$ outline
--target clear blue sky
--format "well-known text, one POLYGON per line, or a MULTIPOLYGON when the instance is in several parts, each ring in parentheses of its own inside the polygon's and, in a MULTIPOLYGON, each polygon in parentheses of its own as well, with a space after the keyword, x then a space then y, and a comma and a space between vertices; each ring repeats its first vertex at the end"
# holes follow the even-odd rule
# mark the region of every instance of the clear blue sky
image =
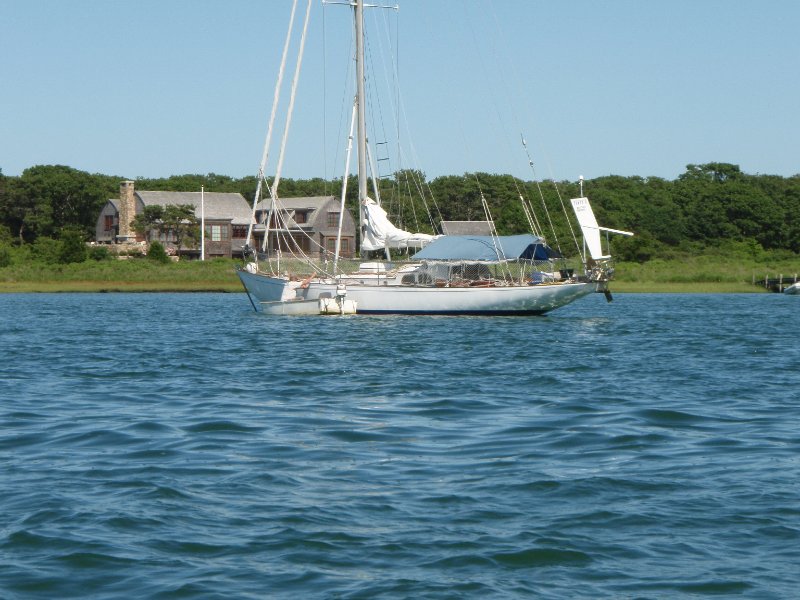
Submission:
MULTIPOLYGON (((745 172, 790 175, 800 172, 800 0, 399 0, 399 12, 371 10, 367 21, 399 32, 398 56, 403 108, 409 125, 403 125, 401 139, 412 142, 416 159, 395 166, 420 167, 429 177, 478 170, 532 177, 519 137, 524 131, 540 176, 571 180, 613 174, 676 178, 688 164, 717 161, 738 163, 745 172)), ((10 176, 36 164, 64 164, 84 171, 134 178, 210 172, 238 177, 255 174, 260 159, 291 2, 286 0, 0 0, 0 170, 10 176)), ((339 177, 343 142, 324 155, 319 134, 325 101, 326 142, 331 146, 347 103, 342 91, 321 93, 317 85, 324 77, 334 91, 343 73, 330 65, 349 54, 348 8, 313 2, 311 27, 284 177, 339 177)), ((392 132, 391 105, 382 105, 383 128, 392 132)), ((378 35, 371 35, 370 46, 377 49, 378 35)), ((277 157, 278 130, 272 152, 277 157)))

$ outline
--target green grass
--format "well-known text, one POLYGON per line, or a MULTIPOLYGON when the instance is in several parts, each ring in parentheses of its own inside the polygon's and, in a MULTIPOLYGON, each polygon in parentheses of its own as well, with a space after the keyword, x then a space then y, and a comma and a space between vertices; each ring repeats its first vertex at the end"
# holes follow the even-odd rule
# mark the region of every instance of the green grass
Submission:
POLYGON ((762 280, 767 277, 776 277, 783 274, 784 278, 791 278, 800 273, 800 259, 757 260, 740 257, 725 257, 714 254, 689 256, 671 260, 656 259, 643 264, 633 263, 617 263, 612 289, 621 292, 694 293, 752 293, 767 292, 763 287, 754 285, 754 281, 762 280))
MULTIPOLYGON (((186 292, 199 291, 242 292, 242 287, 234 271, 239 261, 219 259, 204 262, 190 261, 162 264, 140 258, 127 260, 90 261, 68 265, 46 264, 31 261, 0 268, 0 292, 164 292, 169 291, 186 292)), ((800 258, 769 261, 704 255, 672 260, 657 259, 643 264, 633 263, 617 263, 615 280, 611 284, 612 291, 626 293, 764 293, 764 288, 753 285, 753 281, 782 274, 789 279, 800 272, 800 258)), ((307 269, 295 262, 285 260, 280 269, 300 273, 307 269)))
POLYGON ((0 269, 0 292, 83 292, 116 291, 146 292, 157 291, 215 291, 234 292, 243 291, 235 272, 236 261, 220 259, 205 262, 191 261, 163 264, 143 259, 130 260, 96 261, 64 265, 33 263, 12 266, 0 269))

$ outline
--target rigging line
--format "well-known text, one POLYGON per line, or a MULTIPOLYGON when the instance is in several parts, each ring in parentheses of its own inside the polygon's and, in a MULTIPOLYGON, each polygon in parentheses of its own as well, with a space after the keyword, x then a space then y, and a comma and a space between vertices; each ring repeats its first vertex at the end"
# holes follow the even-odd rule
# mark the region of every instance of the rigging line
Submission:
POLYGON ((329 195, 328 178, 327 135, 327 36, 327 22, 326 18, 327 10, 327 5, 324 1, 322 4, 322 98, 322 117, 323 121, 322 130, 323 175, 325 195, 329 195))
MULTIPOLYGON (((533 208, 532 202, 528 200, 523 200, 523 204, 530 209, 530 213, 534 221, 539 232, 539 235, 543 235, 543 229, 533 208)), ((530 167, 535 178, 534 164, 527 147, 527 142, 523 134, 521 134, 521 141, 526 154, 528 159, 528 163, 530 167)), ((520 194, 521 200, 523 196, 520 194)))
POLYGON ((348 181, 348 174, 350 163, 353 142, 355 122, 357 106, 357 99, 354 98, 347 149, 346 154, 345 167, 343 171, 341 191, 340 194, 340 211, 335 251, 333 269, 334 276, 336 275, 341 247, 341 242, 342 226, 344 217, 346 192, 348 181))
POLYGON ((485 215, 489 225, 492 241, 496 255, 499 261, 504 275, 508 275, 509 279, 514 277, 506 260, 500 261, 500 256, 505 257, 496 227, 492 218, 488 203, 486 199, 477 173, 472 173, 479 191, 480 196, 485 215))
MULTIPOLYGON (((496 42, 499 35, 494 36, 478 35, 473 25, 473 21, 466 15, 468 8, 464 5, 464 12, 466 23, 473 40, 474 47, 479 50, 487 46, 492 53, 493 58, 493 66, 498 64, 499 68, 490 69, 487 65, 485 54, 479 51, 476 54, 476 61, 481 75, 480 82, 499 81, 503 88, 505 95, 504 105, 510 107, 513 115, 514 109, 510 99, 513 98, 509 93, 507 88, 502 64, 498 56, 496 42), (494 43, 486 43, 487 38, 494 43)), ((501 142, 505 147, 508 155, 512 155, 510 143, 511 137, 500 107, 501 103, 496 92, 497 84, 481 85, 481 90, 486 90, 500 129, 505 134, 500 136, 501 142)), ((488 20, 482 17, 479 22, 483 23, 488 20)))
MULTIPOLYGON (((409 124, 400 85, 399 60, 400 41, 399 30, 399 10, 397 10, 396 29, 395 37, 397 50, 391 62, 393 69, 393 78, 395 82, 395 101, 392 106, 392 113, 396 129, 398 168, 403 171, 407 163, 411 169, 422 173, 418 155, 414 146, 412 137, 410 133, 409 124), (401 142, 404 125, 410 151, 410 160, 406 162, 401 142)), ((425 186, 440 220, 442 216, 434 195, 426 181, 425 186)), ((433 215, 423 193, 421 195, 429 220, 433 226, 433 215)), ((387 20, 384 11, 384 22, 387 20)))
POLYGON ((325 248, 318 242, 306 231, 301 228, 292 229, 289 222, 290 218, 294 220, 289 214, 289 209, 283 208, 275 213, 276 225, 276 231, 275 231, 278 253, 283 245, 294 257, 299 259, 316 273, 320 273, 330 276, 330 273, 306 253, 299 240, 306 238, 309 242, 309 248, 315 249, 320 253, 325 248))
POLYGON ((249 245, 255 220, 256 206, 260 199, 264 177, 264 173, 268 159, 269 151, 273 130, 274 122, 280 97, 284 72, 292 33, 296 10, 298 0, 294 0, 291 12, 289 25, 282 52, 282 57, 273 97, 273 103, 260 165, 258 175, 257 188, 255 192, 250 224, 244 245, 249 245))
POLYGON ((550 212, 547 206, 543 191, 537 177, 533 161, 529 159, 529 164, 533 177, 533 181, 538 190, 544 212, 549 224, 555 244, 556 249, 562 254, 562 251, 556 230, 554 226, 550 212))
MULTIPOLYGON (((351 23, 351 37, 347 53, 350 58, 347 62, 348 66, 345 73, 342 88, 342 95, 340 101, 339 123, 335 139, 339 140, 344 138, 345 125, 347 117, 348 111, 352 106, 352 100, 355 96, 355 92, 352 88, 353 77, 354 51, 354 24, 351 23)), ((340 145, 336 143, 336 151, 334 157, 334 164, 338 164, 340 159, 340 145)))
POLYGON ((274 181, 270 189, 273 200, 278 196, 278 188, 280 181, 282 168, 285 155, 285 150, 292 118, 297 86, 301 69, 310 14, 312 0, 308 0, 303 29, 298 52, 298 56, 294 75, 292 83, 289 104, 284 132, 279 155, 278 164, 274 181))
POLYGON ((278 163, 272 185, 268 187, 272 202, 270 212, 270 216, 277 209, 278 197, 278 187, 280 182, 287 141, 291 123, 296 95, 296 90, 302 63, 312 0, 308 0, 302 33, 298 51, 298 55, 292 82, 290 97, 285 125, 278 158, 278 163))
MULTIPOLYGON (((513 70, 513 63, 500 55, 499 43, 506 38, 501 29, 493 4, 491 4, 492 13, 496 27, 496 35, 489 37, 493 42, 490 46, 494 60, 494 64, 498 65, 497 69, 492 70, 504 91, 505 103, 510 110, 512 119, 519 126, 519 119, 514 99, 523 96, 509 92, 508 78, 503 66, 511 64, 513 70)), ((522 209, 531 231, 537 235, 541 235, 541 227, 532 206, 525 197, 521 188, 519 178, 510 175, 522 209)), ((491 94, 492 103, 498 121, 502 129, 507 134, 502 136, 503 142, 510 156, 513 153, 510 146, 508 131, 496 94, 491 94)), ((483 55, 479 54, 480 62, 485 74, 484 78, 488 80, 488 72, 483 55)), ((476 46, 479 41, 470 20, 469 24, 476 46)), ((528 152, 528 163, 532 162, 528 152)), ((489 19, 481 19, 481 22, 487 22, 489 19)), ((527 146, 523 139, 527 154, 527 146)))
MULTIPOLYGON (((556 191, 557 196, 561 204, 562 210, 566 216, 567 214, 565 204, 563 198, 557 185, 554 179, 553 184, 556 191)), ((579 245, 577 239, 577 237, 572 227, 571 221, 567 217, 567 222, 578 250, 579 254, 581 254, 579 245)))
MULTIPOLYGON (((572 226, 572 222, 567 211, 547 158, 545 154, 545 160, 548 166, 552 181, 560 202, 563 213, 579 255, 581 255, 580 246, 572 226)), ((493 2, 490 0, 491 10, 497 33, 492 39, 501 40, 508 39, 502 33, 502 29, 493 2)), ((520 121, 517 109, 513 102, 514 98, 520 98, 524 97, 522 93, 514 94, 507 93, 507 97, 512 99, 509 103, 512 113, 512 117, 517 124, 518 130, 522 131, 519 125, 520 121)), ((546 206, 541 189, 537 181, 537 187, 542 197, 542 202, 556 242, 558 243, 557 237, 549 211, 546 206)), ((514 62, 510 61, 503 61, 503 64, 508 64, 514 76, 512 80, 517 82, 521 81, 514 62)), ((535 172, 529 150, 523 136, 523 143, 531 170, 534 171, 534 180, 536 180, 535 176, 535 172)), ((507 83, 507 79, 504 75, 500 80, 504 87, 507 83)), ((536 218, 536 212, 533 210, 532 215, 536 218)))

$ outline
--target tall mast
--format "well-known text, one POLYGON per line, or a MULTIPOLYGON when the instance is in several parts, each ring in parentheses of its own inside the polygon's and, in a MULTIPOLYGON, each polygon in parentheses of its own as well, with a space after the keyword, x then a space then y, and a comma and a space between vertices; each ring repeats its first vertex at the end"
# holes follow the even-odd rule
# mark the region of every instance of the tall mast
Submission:
POLYGON ((363 203, 367 195, 367 184, 366 122, 364 63, 364 22, 363 15, 364 7, 363 0, 356 0, 355 5, 356 62, 357 94, 357 131, 358 187, 359 221, 363 241, 364 221, 364 210, 363 203))

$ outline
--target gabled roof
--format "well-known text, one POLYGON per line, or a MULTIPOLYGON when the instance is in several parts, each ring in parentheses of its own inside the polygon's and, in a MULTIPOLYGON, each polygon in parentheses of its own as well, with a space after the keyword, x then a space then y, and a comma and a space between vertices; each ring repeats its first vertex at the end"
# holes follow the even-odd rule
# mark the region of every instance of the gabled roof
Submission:
MULTIPOLYGON (((203 196, 205 219, 231 219, 234 225, 248 225, 251 221, 251 210, 247 202, 241 194, 235 193, 205 192, 203 196)), ((195 215, 199 220, 201 216, 201 192, 139 191, 135 191, 135 195, 145 206, 154 205, 166 206, 171 205, 192 205, 195 209, 195 215)))
POLYGON ((489 221, 441 221, 442 233, 445 235, 492 235, 492 223, 489 221))
MULTIPOLYGON (((286 210, 316 210, 320 208, 330 201, 336 198, 333 196, 315 196, 311 197, 278 198, 278 206, 286 210)), ((257 210, 269 210, 272 204, 271 199, 264 199, 257 204, 257 210)))

